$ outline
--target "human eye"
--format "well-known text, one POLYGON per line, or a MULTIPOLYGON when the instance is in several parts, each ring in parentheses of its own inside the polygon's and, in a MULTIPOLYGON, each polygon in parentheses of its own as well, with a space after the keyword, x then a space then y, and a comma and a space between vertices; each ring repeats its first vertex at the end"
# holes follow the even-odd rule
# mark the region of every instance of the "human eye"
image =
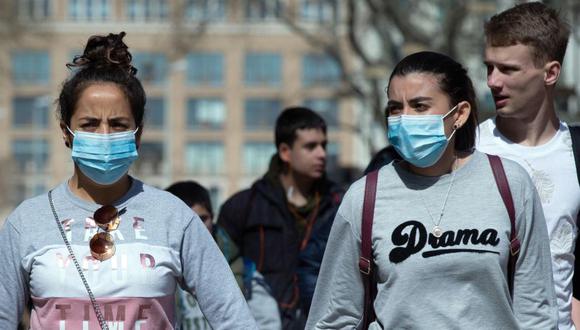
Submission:
POLYGON ((386 117, 400 114, 401 110, 401 107, 395 104, 390 104, 392 105, 387 105, 387 107, 385 109, 385 115, 386 117))
POLYGON ((110 126, 112 130, 116 132, 120 132, 129 130, 129 125, 126 121, 122 120, 114 120, 110 121, 110 126))
POLYGON ((486 64, 486 71, 488 76, 491 75, 494 69, 494 66, 490 64, 486 64))
POLYGON ((314 150, 316 147, 316 143, 307 143, 305 146, 306 149, 312 151, 310 150, 314 150))
POLYGON ((415 110, 418 112, 424 112, 430 109, 430 106, 428 104, 422 103, 417 103, 415 106, 415 110))
POLYGON ((83 131, 91 132, 95 131, 98 127, 99 125, 98 121, 94 120, 85 120, 87 121, 83 121, 79 124, 79 128, 83 131))
POLYGON ((519 68, 515 66, 511 66, 505 65, 498 68, 502 73, 506 74, 510 74, 515 72, 519 70, 519 68))

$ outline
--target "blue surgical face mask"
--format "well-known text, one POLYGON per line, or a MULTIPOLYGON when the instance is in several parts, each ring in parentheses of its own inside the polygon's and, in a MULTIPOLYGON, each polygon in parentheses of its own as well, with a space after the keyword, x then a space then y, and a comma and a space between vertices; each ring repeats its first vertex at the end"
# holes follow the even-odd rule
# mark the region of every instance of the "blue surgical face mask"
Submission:
POLYGON ((109 185, 118 181, 122 176, 126 174, 130 166, 138 156, 135 139, 135 133, 139 130, 107 134, 103 134, 77 131, 74 134, 67 126, 67 128, 74 136, 72 148, 72 158, 83 174, 90 178, 93 182, 103 185, 109 185))
POLYGON ((444 126, 444 119, 457 108, 457 105, 444 115, 404 115, 388 117, 388 139, 402 158, 417 167, 425 168, 433 165, 440 159, 450 140, 456 132, 455 128, 449 138, 445 135, 444 126))

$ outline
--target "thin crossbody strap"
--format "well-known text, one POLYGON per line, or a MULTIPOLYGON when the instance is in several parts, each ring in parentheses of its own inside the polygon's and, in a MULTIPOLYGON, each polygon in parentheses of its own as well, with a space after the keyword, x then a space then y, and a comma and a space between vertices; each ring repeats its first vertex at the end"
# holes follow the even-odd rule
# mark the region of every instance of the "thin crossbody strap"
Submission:
POLYGON ((100 308, 97 303, 93 293, 89 286, 78 261, 66 236, 64 229, 61 224, 58 218, 55 208, 53 204, 52 194, 52 190, 48 192, 48 197, 51 209, 60 232, 69 253, 71 257, 79 275, 85 287, 91 301, 94 310, 102 330, 109 330, 100 308))
POLYGON ((511 192, 509 185, 501 159, 497 156, 487 154, 492 169, 497 186, 508 213, 510 220, 511 229, 510 238, 510 252, 508 262, 508 283, 510 294, 513 300, 515 266, 520 250, 520 242, 517 236, 517 232, 515 220, 515 209, 511 192))
POLYGON ((376 317, 373 305, 373 301, 376 294, 376 284, 374 281, 374 264, 372 254, 372 230, 374 214, 378 174, 378 170, 375 170, 366 175, 365 192, 362 213, 361 238, 361 252, 359 260, 359 268, 363 280, 364 290, 363 329, 367 329, 370 324, 376 317))

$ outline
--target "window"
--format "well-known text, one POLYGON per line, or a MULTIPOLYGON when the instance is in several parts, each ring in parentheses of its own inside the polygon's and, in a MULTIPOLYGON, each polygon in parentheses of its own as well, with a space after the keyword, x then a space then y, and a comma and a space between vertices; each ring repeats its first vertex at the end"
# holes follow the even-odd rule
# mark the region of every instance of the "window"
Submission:
POLYGON ((163 142, 142 141, 139 148, 139 157, 135 164, 135 170, 143 174, 151 174, 158 175, 162 173, 162 166, 164 158, 163 155, 163 142))
POLYGON ((34 140, 14 140, 12 143, 12 155, 17 164, 18 167, 27 171, 39 171, 43 172, 46 170, 47 166, 49 151, 49 145, 47 141, 43 139, 36 139, 34 140))
POLYGON ((249 130, 273 130, 275 126, 275 122, 281 110, 281 102, 276 99, 248 99, 245 103, 245 128, 249 130))
POLYGON ((25 127, 38 128, 47 128, 49 121, 49 112, 50 100, 48 96, 38 96, 36 97, 15 97, 12 101, 12 107, 13 111, 12 122, 13 126, 19 128, 25 127))
POLYGON ((322 85, 328 85, 335 86, 340 83, 341 71, 335 60, 327 56, 319 54, 310 54, 303 57, 303 86, 322 85))
POLYGON ((339 111, 338 102, 333 99, 307 99, 305 102, 305 106, 315 111, 326 121, 327 127, 332 128, 338 127, 339 123, 339 111))
POLYGON ((165 21, 168 17, 168 4, 166 0, 125 0, 125 11, 128 18, 132 21, 165 21))
POLYGON ((223 101, 219 99, 189 99, 187 106, 187 127, 191 129, 197 129, 218 130, 223 128, 225 119, 225 109, 223 101))
POLYGON ((246 0, 245 6, 246 12, 246 17, 248 21, 253 21, 272 20, 280 17, 282 9, 282 5, 280 0, 246 0))
POLYGON ((137 76, 141 82, 145 83, 156 84, 161 84, 165 82, 167 69, 167 60, 165 55, 161 53, 150 53, 144 52, 142 53, 136 52, 133 57, 134 67, 138 69, 137 76))
POLYGON ((266 53, 248 53, 245 58, 245 83, 248 85, 268 85, 281 86, 281 64, 282 60, 280 54, 266 53))
POLYGON ((163 98, 157 97, 149 97, 146 104, 146 108, 145 119, 147 128, 156 129, 161 129, 164 127, 165 119, 165 106, 163 98))
POLYGON ((335 22, 337 19, 337 8, 338 2, 335 0, 301 0, 300 11, 300 15, 301 19, 307 21, 323 23, 328 22, 335 22))
POLYGON ((111 7, 110 0, 70 0, 68 7, 69 12, 69 16, 72 20, 79 21, 103 21, 109 18, 111 14, 111 7))
POLYGON ((28 84, 35 85, 48 85, 49 81, 50 73, 49 53, 45 51, 21 50, 23 51, 16 51, 12 52, 11 57, 12 76, 13 82, 17 85, 24 85, 28 84))
POLYGON ((273 155, 276 151, 275 145, 271 142, 245 142, 243 149, 243 166, 244 173, 254 175, 261 174, 267 171, 271 159, 273 155))
POLYGON ((197 142, 191 142, 187 144, 185 154, 185 168, 187 173, 201 175, 220 174, 224 172, 224 147, 221 142, 207 141, 201 141, 197 142))
POLYGON ((196 53, 192 54, 189 54, 187 58, 187 78, 189 84, 196 85, 222 86, 223 81, 223 55, 218 53, 196 53))
POLYGON ((186 0, 185 9, 185 17, 192 20, 201 21, 213 21, 222 20, 225 16, 225 0, 186 0))
POLYGON ((17 9, 18 17, 22 19, 40 21, 47 19, 50 15, 50 0, 20 0, 13 2, 18 4, 17 9))

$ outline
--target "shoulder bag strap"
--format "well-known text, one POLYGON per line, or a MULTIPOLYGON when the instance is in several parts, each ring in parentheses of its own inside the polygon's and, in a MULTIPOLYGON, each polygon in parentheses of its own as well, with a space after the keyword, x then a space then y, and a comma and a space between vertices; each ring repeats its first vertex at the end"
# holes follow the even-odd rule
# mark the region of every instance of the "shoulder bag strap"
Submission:
POLYGON ((571 137, 573 153, 575 161, 575 166, 577 174, 577 178, 580 185, 580 126, 576 125, 569 125, 569 129, 571 137))
POLYGON ((513 298, 515 266, 520 250, 520 242, 517 236, 517 232, 515 220, 515 209, 512 196, 501 159, 497 156, 493 155, 487 155, 493 172, 496 183, 508 213, 510 220, 511 227, 510 242, 510 252, 508 262, 508 283, 510 294, 513 298))
POLYGON ((364 294, 363 329, 367 329, 370 323, 375 319, 375 315, 373 305, 374 296, 376 295, 376 284, 373 280, 374 271, 373 268, 374 264, 372 254, 372 229, 377 186, 378 170, 374 170, 366 176, 366 181, 364 199, 362 213, 361 238, 361 251, 359 261, 359 268, 363 280, 364 290, 364 294))
POLYGON ((102 330, 109 330, 109 329, 97 302, 91 289, 90 288, 79 263, 66 236, 64 229, 61 224, 59 220, 53 203, 52 194, 52 189, 48 193, 49 204, 54 217, 62 237, 65 244, 73 262, 82 281, 88 294, 95 313, 97 317, 100 326, 102 330))

